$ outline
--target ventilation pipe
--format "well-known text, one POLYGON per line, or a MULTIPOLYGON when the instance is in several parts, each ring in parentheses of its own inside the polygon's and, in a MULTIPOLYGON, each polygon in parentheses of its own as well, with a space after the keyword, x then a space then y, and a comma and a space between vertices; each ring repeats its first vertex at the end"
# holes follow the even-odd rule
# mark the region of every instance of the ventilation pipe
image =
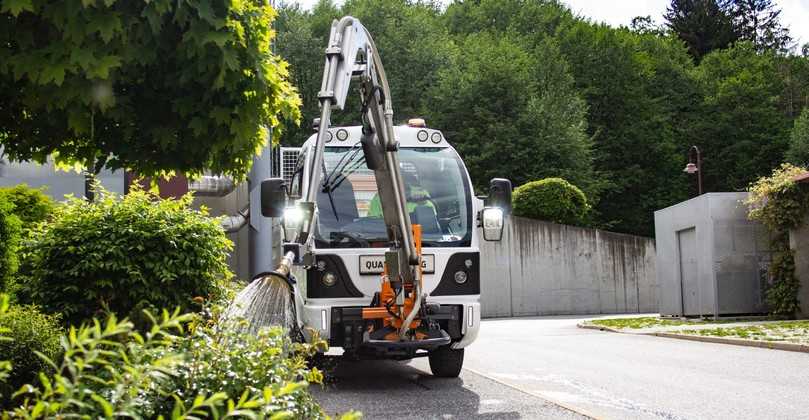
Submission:
POLYGON ((236 184, 231 178, 217 175, 204 175, 198 179, 193 181, 189 181, 188 186, 189 190, 195 192, 197 196, 216 197, 222 197, 227 195, 236 189, 236 184))
POLYGON ((227 216, 222 220, 221 225, 225 232, 229 234, 238 232, 240 230, 248 223, 249 219, 249 204, 234 215, 227 216))

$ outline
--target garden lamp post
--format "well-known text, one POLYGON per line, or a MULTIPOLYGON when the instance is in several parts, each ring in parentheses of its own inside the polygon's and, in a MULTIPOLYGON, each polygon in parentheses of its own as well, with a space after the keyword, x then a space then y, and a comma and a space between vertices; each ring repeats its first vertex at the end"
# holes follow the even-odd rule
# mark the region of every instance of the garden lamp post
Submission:
POLYGON ((698 195, 702 195, 703 191, 702 182, 702 177, 701 156, 699 148, 695 145, 689 149, 688 155, 689 161, 684 170, 687 174, 692 174, 696 173, 698 181, 698 195))

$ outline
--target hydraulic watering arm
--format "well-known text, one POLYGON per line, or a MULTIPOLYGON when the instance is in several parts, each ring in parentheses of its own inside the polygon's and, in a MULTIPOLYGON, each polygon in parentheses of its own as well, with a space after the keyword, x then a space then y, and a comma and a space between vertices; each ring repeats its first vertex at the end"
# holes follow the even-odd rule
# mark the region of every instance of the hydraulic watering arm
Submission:
POLYGON ((390 247, 385 256, 388 279, 393 290, 401 322, 399 337, 403 339, 419 311, 423 296, 420 274, 420 257, 417 252, 409 214, 407 210, 404 185, 399 166, 398 143, 394 138, 393 123, 393 110, 389 86, 378 51, 369 32, 357 19, 347 16, 332 24, 322 83, 319 95, 321 114, 318 131, 309 170, 310 177, 306 195, 298 205, 303 210, 304 220, 295 242, 306 252, 312 245, 312 230, 317 223, 316 198, 321 185, 324 149, 332 109, 343 109, 351 79, 358 79, 361 96, 363 124, 362 146, 367 165, 374 173, 390 247), (406 311, 404 304, 406 296, 411 303, 406 311))

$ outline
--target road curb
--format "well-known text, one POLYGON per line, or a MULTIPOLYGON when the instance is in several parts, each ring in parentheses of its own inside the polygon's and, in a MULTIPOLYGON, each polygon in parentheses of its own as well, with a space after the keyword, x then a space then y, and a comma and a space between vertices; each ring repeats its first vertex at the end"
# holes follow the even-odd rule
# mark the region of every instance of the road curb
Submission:
POLYGON ((809 345, 798 344, 794 343, 749 340, 733 338, 693 335, 659 332, 655 333, 649 333, 643 334, 653 336, 694 341, 742 346, 778 350, 797 352, 809 353, 809 345))
POLYGON ((594 330, 611 332, 618 333, 626 333, 626 332, 608 327, 602 326, 594 325, 579 323, 576 327, 583 329, 587 329, 594 330))
POLYGON ((474 369, 465 367, 462 369, 477 375, 488 379, 502 385, 523 393, 536 397, 575 413, 595 420, 602 420, 602 417, 597 416, 585 410, 557 400, 557 399, 546 396, 539 392, 527 390, 520 387, 497 378, 483 373, 474 369))
POLYGON ((607 327, 578 323, 577 328, 596 330, 624 334, 643 335, 702 342, 733 345, 796 352, 809 353, 809 345, 781 342, 749 340, 736 338, 681 334, 670 332, 652 332, 648 333, 638 332, 629 332, 607 327))

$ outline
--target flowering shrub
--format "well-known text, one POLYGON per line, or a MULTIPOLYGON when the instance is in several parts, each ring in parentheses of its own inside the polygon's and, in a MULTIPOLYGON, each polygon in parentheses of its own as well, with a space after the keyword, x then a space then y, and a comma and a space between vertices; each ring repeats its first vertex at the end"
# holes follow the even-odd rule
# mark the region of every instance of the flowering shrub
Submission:
POLYGON ((795 276, 794 256, 789 246, 789 230, 799 226, 809 211, 809 192, 794 181, 795 176, 805 173, 807 169, 788 164, 784 164, 776 169, 770 177, 762 177, 750 186, 749 195, 745 202, 749 207, 748 217, 765 225, 771 233, 771 247, 774 254, 770 270, 772 282, 766 293, 767 302, 771 313, 781 315, 793 315, 799 308, 798 294, 799 282, 795 276))

